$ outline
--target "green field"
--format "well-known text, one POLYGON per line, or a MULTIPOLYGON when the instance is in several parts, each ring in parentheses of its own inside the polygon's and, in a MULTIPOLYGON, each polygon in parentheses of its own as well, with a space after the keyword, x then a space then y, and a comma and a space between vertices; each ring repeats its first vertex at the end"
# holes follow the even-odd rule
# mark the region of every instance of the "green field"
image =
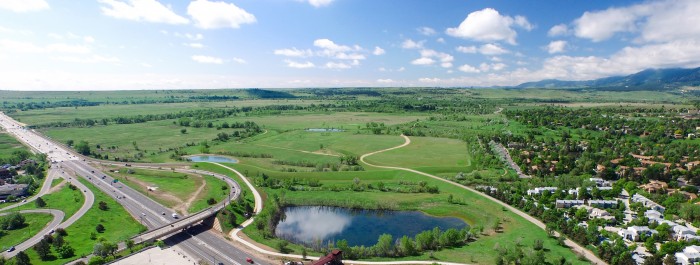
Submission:
MULTIPOLYGON (((69 218, 81 208, 84 202, 84 197, 81 191, 77 189, 75 190, 70 189, 67 184, 60 189, 52 193, 42 196, 42 198, 46 203, 45 209, 54 209, 63 211, 65 215, 64 219, 69 218)), ((28 203, 24 205, 16 208, 20 210, 38 209, 34 203, 28 203)))
POLYGON ((0 161, 2 161, 6 158, 10 156, 15 150, 26 150, 25 146, 23 145, 10 135, 2 130, 0 130, 0 161))
POLYGON ((466 171, 471 164, 470 158, 467 152, 466 143, 460 140, 442 138, 422 137, 409 137, 411 142, 408 146, 372 155, 365 158, 368 163, 379 165, 386 165, 403 167, 420 170, 428 172, 439 171, 443 169, 451 170, 455 172, 466 171))
POLYGON ((229 191, 228 184, 224 181, 215 177, 205 175, 204 178, 206 182, 206 185, 202 191, 189 208, 188 211, 191 213, 197 212, 212 206, 207 203, 207 199, 213 198, 217 203, 228 199, 228 193, 229 191), (226 190, 222 189, 222 187, 226 187, 226 190))
POLYGON ((16 245, 32 237, 47 225, 53 218, 52 214, 32 213, 21 214, 25 217, 26 222, 26 226, 20 229, 10 230, 6 230, 0 233, 0 251, 4 251, 11 247, 16 245))
POLYGON ((113 177, 130 187, 150 197, 160 203, 170 208, 174 208, 188 200, 202 184, 203 180, 200 176, 189 174, 160 170, 152 170, 133 168, 119 168, 113 167, 113 169, 118 169, 119 173, 107 172, 113 177), (147 187, 158 187, 150 192, 147 187), (133 170, 133 174, 127 173, 127 170, 133 170))

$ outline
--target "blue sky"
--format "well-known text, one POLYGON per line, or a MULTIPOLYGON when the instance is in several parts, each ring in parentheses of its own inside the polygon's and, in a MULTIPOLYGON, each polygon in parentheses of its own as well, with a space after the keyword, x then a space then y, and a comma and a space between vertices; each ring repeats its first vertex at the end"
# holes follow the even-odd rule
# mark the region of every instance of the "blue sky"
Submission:
POLYGON ((0 0, 0 89, 27 90, 79 90, 286 87, 444 86, 479 86, 510 85, 550 78, 580 80, 633 73, 647 68, 700 67, 700 1, 690 0, 622 1, 499 1, 335 0, 206 0, 186 1, 164 0, 95 0, 73 1, 43 0, 0 0))

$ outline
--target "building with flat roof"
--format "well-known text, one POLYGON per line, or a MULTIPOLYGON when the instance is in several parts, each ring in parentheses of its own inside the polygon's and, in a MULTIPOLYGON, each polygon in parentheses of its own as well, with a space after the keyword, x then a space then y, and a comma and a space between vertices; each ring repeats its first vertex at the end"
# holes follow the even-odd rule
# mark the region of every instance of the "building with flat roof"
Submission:
POLYGON ((1 186, 0 187, 0 200, 6 200, 9 196, 20 197, 26 195, 28 185, 24 184, 6 184, 1 186))

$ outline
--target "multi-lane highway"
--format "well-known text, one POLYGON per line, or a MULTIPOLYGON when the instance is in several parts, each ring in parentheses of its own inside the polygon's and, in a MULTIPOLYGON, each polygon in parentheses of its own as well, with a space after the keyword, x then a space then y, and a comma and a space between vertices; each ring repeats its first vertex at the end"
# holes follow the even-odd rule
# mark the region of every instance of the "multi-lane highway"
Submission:
MULTIPOLYGON (((175 220, 172 216, 173 211, 125 185, 114 183, 113 179, 88 163, 78 155, 60 145, 29 129, 25 129, 23 126, 4 114, 0 112, 0 125, 17 138, 35 150, 48 155, 50 160, 61 166, 63 170, 69 170, 89 181, 99 189, 117 200, 134 217, 150 229, 163 226, 171 223, 175 220)), ((235 247, 220 235, 202 226, 196 226, 187 230, 169 237, 166 243, 178 246, 191 255, 212 264, 234 264, 239 265, 246 262, 246 258, 253 256, 245 251, 235 247)), ((240 190, 236 182, 222 175, 217 175, 227 181, 234 193, 230 198, 235 198, 240 190)))

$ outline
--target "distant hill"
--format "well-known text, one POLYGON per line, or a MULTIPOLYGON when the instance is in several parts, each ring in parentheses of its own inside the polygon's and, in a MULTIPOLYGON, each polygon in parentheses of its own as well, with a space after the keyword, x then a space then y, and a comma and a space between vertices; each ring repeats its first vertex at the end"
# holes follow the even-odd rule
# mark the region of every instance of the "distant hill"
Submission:
POLYGON ((689 69, 673 68, 668 69, 649 69, 633 74, 626 76, 619 76, 583 81, 566 81, 551 79, 534 82, 529 82, 518 85, 516 88, 588 88, 602 90, 674 90, 684 86, 700 86, 700 68, 689 69))

